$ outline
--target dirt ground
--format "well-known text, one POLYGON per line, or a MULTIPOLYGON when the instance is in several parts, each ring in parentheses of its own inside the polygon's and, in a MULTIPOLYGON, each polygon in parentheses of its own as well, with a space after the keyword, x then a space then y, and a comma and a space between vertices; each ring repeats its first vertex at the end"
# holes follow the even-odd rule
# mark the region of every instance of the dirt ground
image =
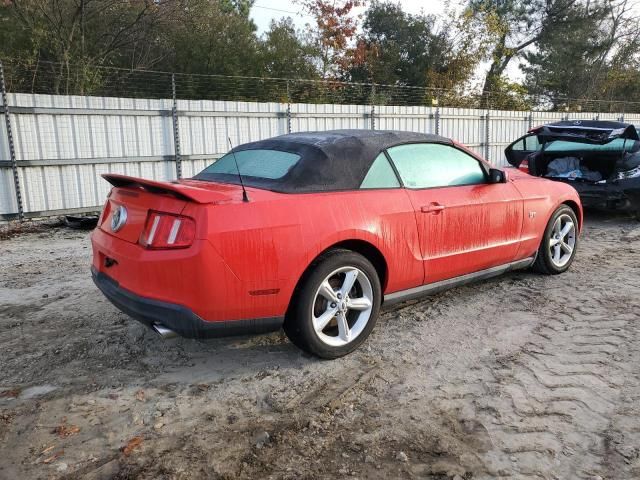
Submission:
POLYGON ((321 361, 301 353, 280 334, 204 341, 163 340, 114 308, 92 284, 89 273, 90 249, 88 233, 59 228, 17 236, 0 242, 0 479, 105 479, 292 478, 449 478, 640 479, 640 224, 624 217, 590 213, 575 263, 567 274, 547 278, 524 271, 461 288, 384 312, 371 338, 353 355, 334 361, 321 361))

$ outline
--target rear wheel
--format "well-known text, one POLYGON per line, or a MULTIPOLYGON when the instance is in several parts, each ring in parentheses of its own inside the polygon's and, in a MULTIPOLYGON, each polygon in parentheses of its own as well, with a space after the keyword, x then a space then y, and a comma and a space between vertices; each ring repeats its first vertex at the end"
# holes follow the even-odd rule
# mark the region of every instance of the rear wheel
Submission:
POLYGON ((381 299, 381 290, 380 281, 373 265, 363 256, 352 251, 339 249, 331 251, 319 258, 310 268, 295 295, 284 325, 286 334, 297 347, 322 358, 336 358, 350 353, 363 343, 374 327, 378 316, 381 299))
POLYGON ((533 268, 540 273, 547 274, 559 274, 565 272, 570 266, 574 259, 578 243, 578 224, 576 216, 573 210, 565 205, 561 205, 554 213, 549 221, 544 233, 533 268))

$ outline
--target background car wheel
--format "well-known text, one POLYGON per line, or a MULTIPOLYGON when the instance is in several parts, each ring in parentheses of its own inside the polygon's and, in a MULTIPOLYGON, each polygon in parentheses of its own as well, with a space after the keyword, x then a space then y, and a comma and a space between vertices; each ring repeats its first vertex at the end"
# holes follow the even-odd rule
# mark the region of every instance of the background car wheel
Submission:
POLYGON ((356 349, 368 336, 374 327, 378 317, 381 300, 381 286, 376 270, 370 262, 360 254, 348 250, 339 249, 333 250, 322 256, 310 267, 295 294, 284 324, 285 333, 296 346, 319 357, 330 359, 345 355, 356 349))
POLYGON ((544 233, 533 268, 537 272, 545 274, 559 274, 565 272, 570 266, 574 259, 578 244, 578 222, 574 211, 566 205, 561 205, 554 213, 549 221, 544 233))

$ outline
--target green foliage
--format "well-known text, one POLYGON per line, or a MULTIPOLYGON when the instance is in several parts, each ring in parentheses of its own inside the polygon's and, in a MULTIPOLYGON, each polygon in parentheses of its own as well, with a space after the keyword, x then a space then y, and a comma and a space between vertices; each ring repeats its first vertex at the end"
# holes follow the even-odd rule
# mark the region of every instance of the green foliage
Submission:
POLYGON ((255 76, 260 75, 259 48, 259 40, 255 34, 256 27, 245 12, 245 2, 232 2, 228 0, 222 0, 218 2, 207 0, 189 0, 187 10, 182 11, 168 22, 163 33, 163 44, 164 58, 153 66, 163 70, 194 74, 243 75, 255 76))
POLYGON ((366 0, 292 0, 313 16, 313 22, 301 33, 290 19, 275 20, 261 36, 249 16, 255 0, 0 0, 0 58, 13 60, 6 74, 13 91, 151 97, 165 98, 171 95, 172 74, 158 72, 174 72, 178 95, 184 98, 311 102, 397 104, 401 105, 434 104, 471 107, 524 109, 541 105, 535 96, 558 110, 571 106, 564 98, 626 99, 640 101, 640 21, 629 0, 460 0, 463 10, 448 10, 441 16, 407 13, 393 0, 373 0, 361 17, 354 13, 366 0), (521 66, 525 80, 520 84, 508 80, 508 67, 517 61, 521 66), (478 90, 473 83, 486 71, 478 90))
POLYGON ((357 19, 351 15, 353 9, 364 4, 364 0, 297 0, 315 20, 315 28, 309 26, 311 33, 310 37, 318 53, 318 63, 321 76, 327 79, 334 79, 339 77, 343 72, 349 68, 349 60, 348 56, 349 44, 356 34, 358 26, 357 19))
POLYGON ((436 33, 434 16, 412 15, 404 12, 399 5, 389 2, 374 2, 366 12, 363 24, 364 33, 358 42, 354 65, 350 73, 351 79, 358 81, 369 81, 390 85, 398 84, 418 86, 424 86, 427 79, 426 74, 434 65, 444 63, 444 53, 448 48, 446 36, 436 33))
POLYGON ((526 75, 525 85, 533 94, 574 98, 594 96, 597 92, 603 56, 609 47, 609 37, 603 26, 608 14, 607 9, 593 4, 588 9, 580 5, 571 7, 567 13, 571 19, 570 25, 550 25, 538 43, 536 50, 526 53, 524 57, 527 63, 521 68, 526 75))
POLYGON ((262 70, 267 76, 281 78, 292 78, 313 79, 319 77, 314 61, 319 54, 317 47, 302 40, 296 31, 291 18, 272 21, 269 31, 267 31, 261 44, 261 52, 263 65, 262 70))
POLYGON ((593 98, 602 99, 640 99, 640 63, 638 55, 640 44, 636 25, 629 26, 620 23, 620 16, 611 2, 600 2, 592 1, 587 5, 575 4, 568 9, 565 17, 556 22, 550 24, 536 46, 536 50, 528 53, 524 57, 527 63, 521 68, 526 75, 525 86, 533 94, 547 96, 557 108, 564 98, 577 99, 593 98))

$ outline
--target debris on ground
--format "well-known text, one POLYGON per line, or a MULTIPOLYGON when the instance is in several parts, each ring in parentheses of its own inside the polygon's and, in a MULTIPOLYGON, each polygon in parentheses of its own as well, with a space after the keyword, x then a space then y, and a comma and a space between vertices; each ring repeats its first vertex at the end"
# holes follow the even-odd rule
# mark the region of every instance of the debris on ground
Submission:
POLYGON ((122 449, 123 455, 127 456, 131 455, 133 451, 141 446, 144 440, 142 436, 136 436, 132 438, 127 442, 127 443, 122 449))

